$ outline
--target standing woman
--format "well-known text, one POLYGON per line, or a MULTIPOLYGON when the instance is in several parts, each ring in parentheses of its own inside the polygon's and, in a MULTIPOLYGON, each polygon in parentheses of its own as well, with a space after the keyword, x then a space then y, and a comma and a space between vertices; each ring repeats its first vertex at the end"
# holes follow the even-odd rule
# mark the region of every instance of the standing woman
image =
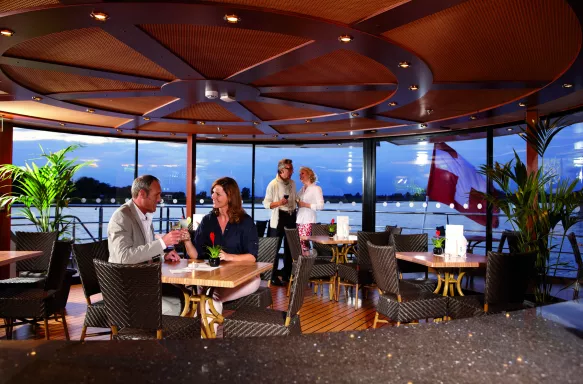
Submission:
MULTIPOLYGON (((208 259, 207 247, 214 245, 219 245, 223 248, 220 253, 220 260, 235 262, 256 262, 258 251, 258 237, 256 227, 253 220, 243 209, 240 190, 235 180, 229 177, 216 179, 211 188, 213 207, 212 211, 203 218, 192 239, 186 238, 185 245, 188 256, 193 259, 208 259), (211 240, 211 233, 215 234, 211 240)), ((236 288, 218 288, 214 290, 213 298, 215 309, 222 314, 223 302, 231 301, 253 293, 259 288, 260 280, 258 275, 256 278, 236 288)))
MULTIPOLYGON (((312 169, 307 167, 301 167, 299 172, 300 180, 303 184, 303 186, 298 193, 298 204, 299 208, 296 221, 298 230, 300 236, 311 236, 312 230, 312 224, 316 222, 316 210, 322 210, 324 206, 324 201, 321 187, 314 184, 316 182, 317 178, 312 169)), ((308 241, 301 241, 302 251, 306 252, 310 249, 308 241)))

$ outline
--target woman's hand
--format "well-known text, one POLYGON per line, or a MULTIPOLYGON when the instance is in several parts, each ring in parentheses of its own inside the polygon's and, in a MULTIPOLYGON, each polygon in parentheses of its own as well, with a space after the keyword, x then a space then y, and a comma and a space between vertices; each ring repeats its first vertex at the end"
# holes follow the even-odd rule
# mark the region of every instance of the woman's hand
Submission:
POLYGON ((219 255, 220 260, 227 261, 231 261, 235 260, 235 259, 234 255, 224 252, 222 249, 219 255))
POLYGON ((181 234, 180 241, 187 241, 191 240, 189 231, 187 229, 184 229, 180 230, 181 234))

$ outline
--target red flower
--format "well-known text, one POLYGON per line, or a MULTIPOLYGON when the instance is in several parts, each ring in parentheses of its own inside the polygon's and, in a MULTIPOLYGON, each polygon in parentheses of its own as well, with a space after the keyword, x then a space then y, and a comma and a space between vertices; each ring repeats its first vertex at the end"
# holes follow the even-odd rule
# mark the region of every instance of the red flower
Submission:
POLYGON ((440 235, 440 231, 438 230, 437 229, 435 233, 436 237, 439 237, 440 235))
POLYGON ((211 232, 210 234, 210 238, 213 245, 214 247, 215 236, 214 232, 211 232))
POLYGON ((334 218, 331 219, 331 224, 334 224, 335 222, 334 218))

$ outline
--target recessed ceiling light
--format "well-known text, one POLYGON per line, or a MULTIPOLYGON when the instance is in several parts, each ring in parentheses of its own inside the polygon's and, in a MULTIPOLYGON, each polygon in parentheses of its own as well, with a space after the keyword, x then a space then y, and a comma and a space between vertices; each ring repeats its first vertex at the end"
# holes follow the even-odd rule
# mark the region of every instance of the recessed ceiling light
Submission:
POLYGON ((312 119, 306 119, 305 122, 308 123, 312 122, 312 119))
POLYGON ((350 131, 350 135, 354 135, 354 132, 352 131, 350 131))
POLYGON ((258 121, 254 121, 253 124, 257 126, 258 125, 261 123, 258 121))
POLYGON ((394 101, 390 102, 389 101, 388 105, 393 107, 398 105, 398 103, 394 101))
POLYGON ((221 130, 221 128, 219 127, 217 127, 217 131, 220 132, 221 130))
POLYGON ((342 143, 339 143, 336 145, 341 146, 342 146, 342 143))
POLYGON ((37 101, 41 101, 42 99, 42 97, 38 96, 34 96, 33 95, 32 100, 37 101))
POLYGON ((146 121, 150 121, 151 118, 146 116, 147 117, 143 117, 144 120, 146 121))
POLYGON ((372 135, 373 134, 377 133, 377 130, 371 130, 369 131, 372 135))
POLYGON ((14 35, 14 31, 13 31, 9 29, 2 29, 1 28, 0 33, 2 36, 10 37, 14 35))
POLYGON ((398 66, 401 68, 409 68, 411 65, 411 63, 406 61, 401 61, 403 62, 399 62, 398 66))
POLYGON ((507 128, 507 131, 513 131, 513 128, 507 128))
POLYGON ((175 136, 177 134, 173 132, 170 133, 171 136, 175 136))
POLYGON ((242 20, 242 19, 235 14, 228 14, 224 16, 224 20, 228 22, 228 23, 235 24, 242 20))
POLYGON ((91 12, 90 16, 94 19, 98 21, 104 22, 105 21, 109 18, 109 15, 105 13, 101 12, 91 12))
POLYGON ((123 131, 122 130, 118 128, 118 129, 115 130, 119 133, 123 131))
POLYGON ((420 128, 427 128, 427 124, 423 123, 421 125, 420 123, 420 128))
POLYGON ((60 126, 64 126, 67 124, 63 123, 59 123, 60 126))
POLYGON ((564 88, 572 88, 573 86, 574 85, 570 83, 566 83, 561 86, 564 88))
POLYGON ((478 118, 476 116, 472 115, 468 118, 471 120, 475 120, 478 118))
POLYGON ((201 125, 205 125, 205 122, 203 121, 198 121, 197 124, 201 125))
POLYGON ((94 113, 96 111, 92 109, 86 109, 86 112, 90 113, 94 113))
POLYGON ((223 134, 222 137, 226 137, 225 138, 229 136, 227 134, 223 134))
POLYGON ((338 37, 338 40, 343 43, 348 43, 352 41, 353 41, 354 38, 352 36, 348 35, 342 35, 338 37))
POLYGON ((274 137, 275 138, 276 138, 280 135, 276 134, 272 136, 274 137))
POLYGON ((433 109, 426 109, 426 113, 429 115, 433 113, 433 109))
POLYGON ((327 133, 323 133, 322 136, 328 136, 328 134, 327 133))
POLYGON ((419 86, 414 84, 414 85, 409 86, 409 90, 413 91, 417 91, 419 88, 419 86))
POLYGON ((518 105, 521 107, 526 107, 527 105, 527 104, 523 102, 519 102, 518 105))
POLYGON ((360 114, 356 112, 352 112, 351 115, 353 117, 358 117, 359 115, 360 114))

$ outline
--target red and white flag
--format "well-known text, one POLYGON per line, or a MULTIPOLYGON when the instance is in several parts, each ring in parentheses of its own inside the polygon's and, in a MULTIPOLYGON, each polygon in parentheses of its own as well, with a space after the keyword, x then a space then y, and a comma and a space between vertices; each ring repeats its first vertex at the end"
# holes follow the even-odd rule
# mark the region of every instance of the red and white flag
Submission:
MULTIPOLYGON (((486 201, 480 198, 476 191, 486 193, 486 180, 484 176, 478 173, 474 166, 472 165, 462 157, 453 149, 444 143, 435 143, 434 148, 427 189, 427 196, 429 200, 437 201, 449 205, 453 203, 455 209, 459 212, 465 214, 470 219, 482 225, 486 226, 486 201), (485 215, 475 215, 476 212, 485 215)), ((492 224, 493 228, 498 227, 499 221, 497 216, 493 216, 492 224)))

